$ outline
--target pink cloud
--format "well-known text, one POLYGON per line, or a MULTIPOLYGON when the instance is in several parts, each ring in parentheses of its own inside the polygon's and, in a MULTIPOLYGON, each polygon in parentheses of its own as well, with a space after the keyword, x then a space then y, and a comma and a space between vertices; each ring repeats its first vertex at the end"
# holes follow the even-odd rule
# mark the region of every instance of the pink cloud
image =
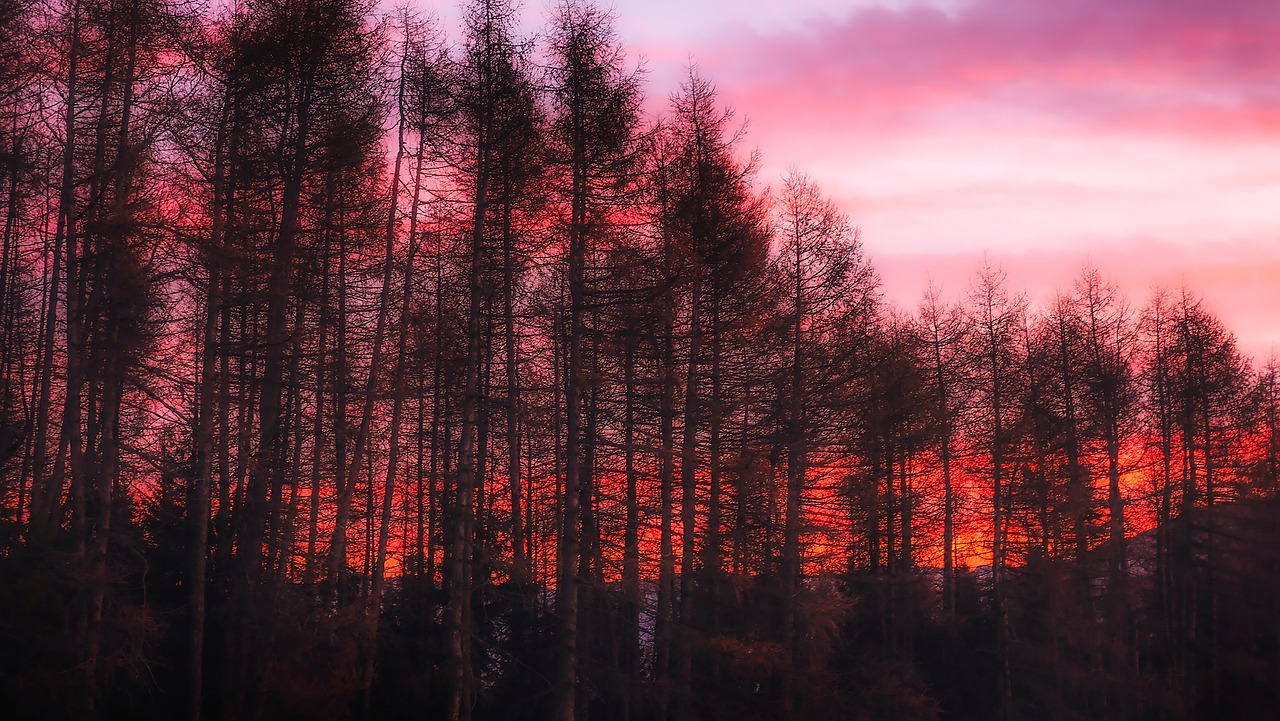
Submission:
POLYGON ((1229 2, 1136 0, 1064 0, 1060 2, 1002 2, 977 0, 951 15, 930 6, 913 5, 900 10, 878 7, 856 10, 842 21, 811 22, 805 29, 766 34, 743 29, 725 34, 698 56, 713 77, 745 106, 820 118, 841 114, 845 122, 868 126, 898 126, 904 122, 931 122, 951 108, 972 119, 988 122, 1001 112, 1109 126, 1145 126, 1153 123, 1172 129, 1184 122, 1197 131, 1226 123, 1233 131, 1280 129, 1280 4, 1255 0, 1229 2))
POLYGON ((1280 165, 1280 2, 1268 0, 971 0, 945 10, 920 2, 898 8, 862 7, 822 20, 710 29, 705 41, 680 51, 662 46, 649 53, 653 93, 661 99, 681 78, 690 55, 749 124, 748 143, 763 150, 762 183, 775 183, 791 164, 806 169, 863 229, 868 249, 884 277, 886 294, 903 308, 914 308, 930 272, 954 291, 961 292, 986 251, 1009 267, 1011 283, 1040 300, 1069 283, 1087 259, 1122 284, 1136 304, 1144 301, 1152 284, 1192 286, 1220 313, 1250 354, 1265 356, 1280 340, 1280 165))

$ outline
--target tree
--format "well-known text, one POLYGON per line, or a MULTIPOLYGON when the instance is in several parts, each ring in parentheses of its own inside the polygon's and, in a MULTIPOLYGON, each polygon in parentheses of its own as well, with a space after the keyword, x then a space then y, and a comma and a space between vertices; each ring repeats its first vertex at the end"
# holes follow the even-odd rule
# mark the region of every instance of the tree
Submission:
POLYGON ((1022 385, 1020 370, 1025 354, 1021 330, 1027 302, 1024 297, 1011 295, 1006 288, 1006 272, 986 263, 970 289, 967 309, 970 317, 968 347, 975 393, 971 409, 971 435, 981 471, 989 477, 991 486, 991 589, 998 626, 997 656, 1001 665, 999 694, 1001 718, 1010 718, 1013 712, 1008 648, 1010 640, 1009 620, 1002 596, 1007 553, 1011 492, 1009 486, 1015 451, 1013 414, 1022 385))
POLYGON ((1123 592, 1123 581, 1127 572, 1126 547, 1125 502, 1121 487, 1121 455, 1124 443, 1132 432, 1138 396, 1135 374, 1136 356, 1139 347, 1134 316, 1117 287, 1102 280, 1097 270, 1087 267, 1076 282, 1076 294, 1085 317, 1085 374, 1087 411, 1105 449, 1107 461, 1109 529, 1108 541, 1110 546, 1109 573, 1114 598, 1118 600, 1123 592))
POLYGON ((555 150, 563 175, 561 194, 568 207, 566 234, 566 276, 569 296, 566 367, 564 393, 566 414, 564 503, 557 582, 557 613, 560 622, 554 717, 566 721, 576 718, 579 635, 579 613, 583 592, 580 570, 587 564, 581 540, 589 519, 582 511, 591 505, 591 463, 584 464, 583 384, 586 374, 583 343, 595 286, 587 274, 587 259, 599 257, 601 240, 609 235, 632 176, 640 98, 636 75, 626 72, 623 52, 617 47, 611 16, 589 5, 570 1, 558 6, 550 47, 552 96, 556 107, 552 125, 555 150))
POLYGON ((956 602, 955 549, 956 518, 958 501, 953 473, 959 421, 964 415, 966 396, 964 370, 963 342, 967 335, 966 320, 958 306, 943 305, 940 290, 931 283, 922 300, 917 314, 918 334, 921 339, 927 372, 925 379, 926 392, 929 396, 939 461, 943 477, 943 609, 954 615, 956 602))
POLYGON ((786 351, 782 365, 786 402, 779 427, 787 450, 782 585, 784 622, 783 637, 789 645, 783 673, 783 715, 792 714, 796 661, 797 609, 794 601, 801 592, 802 551, 800 538, 807 470, 813 443, 819 440, 825 402, 829 402, 833 376, 829 358, 824 353, 838 337, 838 328, 851 318, 864 317, 873 304, 877 278, 862 256, 860 236, 831 200, 822 196, 817 186, 806 176, 793 170, 784 182, 779 204, 778 233, 781 242, 772 263, 780 286, 781 313, 786 329, 786 351))
POLYGON ((1034 306, 989 262, 956 304, 930 285, 913 318, 879 296, 877 277, 847 216, 799 170, 771 192, 758 188, 758 154, 743 152, 743 128, 696 69, 668 100, 668 118, 644 123, 640 75, 617 42, 612 14, 573 0, 555 7, 536 47, 509 3, 480 0, 464 8, 458 43, 405 10, 378 17, 364 0, 253 0, 211 8, 157 0, 0 0, 0 663, 0 693, 13 717, 559 719, 775 718, 1260 717, 1274 707, 1277 654, 1276 368, 1244 359, 1230 330, 1193 291, 1160 292, 1138 313, 1091 267, 1067 290, 1034 306))
MULTIPOLYGON (((761 207, 752 196, 750 182, 755 160, 742 165, 733 154, 739 136, 728 131, 732 112, 718 109, 714 87, 691 67, 688 79, 671 99, 669 187, 662 203, 664 229, 670 249, 689 265, 678 276, 687 289, 687 327, 685 352, 682 437, 680 445, 681 537, 678 622, 686 629, 695 628, 694 608, 697 549, 697 478, 700 464, 699 435, 705 419, 719 425, 718 409, 705 409, 701 389, 706 371, 702 365, 709 350, 704 346, 710 314, 712 351, 717 349, 726 291, 758 274, 765 260, 766 246, 761 207)), ((692 647, 682 644, 676 658, 676 695, 674 713, 683 719, 692 714, 692 647)))

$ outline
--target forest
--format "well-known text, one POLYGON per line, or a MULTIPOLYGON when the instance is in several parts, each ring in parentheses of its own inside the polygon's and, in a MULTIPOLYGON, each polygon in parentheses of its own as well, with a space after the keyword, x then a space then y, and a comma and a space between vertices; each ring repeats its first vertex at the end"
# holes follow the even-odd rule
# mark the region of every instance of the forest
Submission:
POLYGON ((855 223, 801 170, 765 179, 744 127, 695 65, 665 99, 647 96, 644 69, 618 40, 613 13, 593 0, 556 0, 535 33, 512 0, 466 0, 458 26, 368 0, 0 0, 0 701, 9 719, 396 719, 586 721, 1267 718, 1280 703, 1280 361, 1246 358, 1230 331, 1192 288, 1143 289, 1133 298, 1091 266, 1050 299, 1018 293, 995 258, 976 270, 967 288, 941 289, 923 278, 916 308, 889 304, 855 223))

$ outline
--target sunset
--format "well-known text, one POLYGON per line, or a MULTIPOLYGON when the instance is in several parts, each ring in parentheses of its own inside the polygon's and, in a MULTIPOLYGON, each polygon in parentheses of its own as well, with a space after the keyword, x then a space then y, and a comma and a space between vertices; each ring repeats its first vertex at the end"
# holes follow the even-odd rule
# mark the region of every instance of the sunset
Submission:
POLYGON ((0 0, 0 716, 17 719, 240 721, 1199 721, 1271 719, 1280 703, 1280 3, 1257 0, 647 0, 411 0, 0 0))
POLYGON ((1185 283, 1205 295, 1254 358, 1265 359, 1280 339, 1280 178, 1280 7, 1264 0, 1217 2, 1067 0, 1063 2, 811 0, 797 3, 625 2, 617 4, 620 30, 649 68, 650 87, 668 89, 678 83, 690 61, 716 83, 723 99, 747 125, 746 145, 762 149, 762 183, 775 185, 791 165, 806 169, 863 229, 867 250, 885 279, 885 292, 898 304, 915 304, 927 272, 952 293, 961 292, 986 251, 1006 265, 1014 282, 1040 302, 1064 287, 1087 261, 1101 268, 1139 302, 1156 285, 1175 288, 1185 283))

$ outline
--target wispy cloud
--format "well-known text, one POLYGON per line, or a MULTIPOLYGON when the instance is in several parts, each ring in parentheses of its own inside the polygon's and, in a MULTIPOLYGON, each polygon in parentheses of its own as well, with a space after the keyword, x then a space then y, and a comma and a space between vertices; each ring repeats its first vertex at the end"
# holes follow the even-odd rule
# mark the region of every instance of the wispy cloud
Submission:
MULTIPOLYGON (((1188 283, 1205 293, 1255 354, 1280 341, 1280 251, 1280 146, 1280 4, 1272 0, 958 0, 946 3, 856 1, 826 12, 813 2, 787 23, 765 12, 749 22, 724 13, 674 40, 637 49, 649 58, 654 89, 660 96, 682 78, 686 59, 693 58, 749 123, 748 142, 764 150, 763 182, 774 182, 790 164, 806 168, 864 229, 869 250, 883 268, 888 294, 911 308, 930 272, 961 286, 986 250, 1010 263, 1011 280, 1043 298, 1089 260, 1124 284, 1136 301, 1144 298, 1150 285, 1188 283)), ((672 27, 681 25, 677 11, 668 17, 672 27)))
POLYGON ((1033 119, 1051 125, 1068 124, 1112 128, 1272 133, 1280 130, 1280 3, 1257 1, 1064 0, 1060 2, 1002 2, 979 0, 950 11, 927 5, 857 8, 841 19, 829 19, 771 33, 742 29, 728 31, 703 51, 723 84, 746 98, 766 97, 771 108, 881 130, 935 124, 985 125, 1023 124, 1033 119))

